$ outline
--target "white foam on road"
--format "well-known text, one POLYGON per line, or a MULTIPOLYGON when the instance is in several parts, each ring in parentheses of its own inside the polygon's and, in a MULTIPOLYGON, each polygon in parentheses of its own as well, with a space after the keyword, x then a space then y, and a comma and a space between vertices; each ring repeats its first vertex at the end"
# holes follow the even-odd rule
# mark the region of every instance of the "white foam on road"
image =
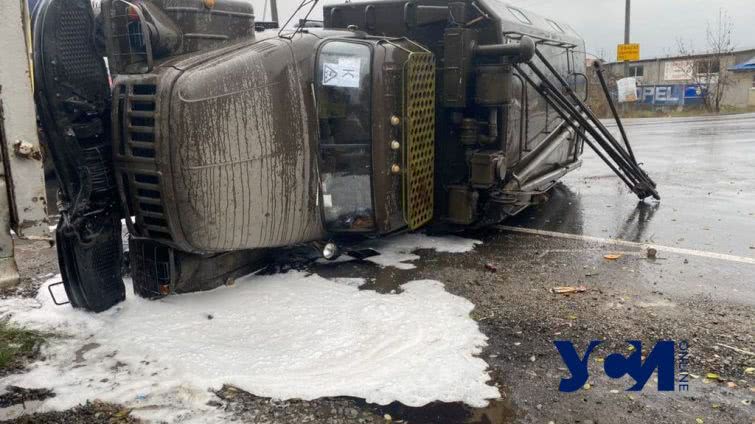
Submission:
POLYGON ((465 253, 473 250, 475 246, 482 243, 482 241, 454 236, 429 236, 422 233, 411 233, 384 239, 378 239, 365 243, 364 247, 372 248, 380 252, 379 256, 371 257, 366 260, 384 267, 389 266, 404 270, 408 270, 416 268, 411 262, 421 258, 413 252, 423 249, 433 250, 443 253, 465 253))
MULTIPOLYGON (((316 275, 294 272, 269 276, 252 276, 241 279, 232 287, 225 287, 209 292, 169 297, 159 301, 149 301, 133 296, 105 313, 93 314, 54 305, 44 286, 36 299, 0 299, 0 316, 11 315, 18 324, 65 334, 44 350, 46 360, 34 363, 28 373, 0 378, 0 386, 44 387, 53 389, 57 396, 43 402, 43 409, 67 409, 90 398, 124 404, 141 417, 152 419, 204 421, 219 411, 205 404, 214 397, 207 389, 232 384, 257 395, 281 399, 312 399, 328 396, 355 396, 380 405, 396 401, 411 406, 421 406, 433 401, 463 402, 476 407, 486 406, 488 399, 500 397, 497 388, 488 384, 487 364, 477 356, 488 340, 469 315, 475 305, 445 291, 441 282, 424 280, 404 284, 400 294, 386 295, 356 289, 357 280, 330 281, 316 275)), ((463 251, 474 246, 474 242, 454 247, 448 239, 445 245, 433 244, 444 251, 463 251)), ((413 244, 404 238, 403 247, 413 244)))

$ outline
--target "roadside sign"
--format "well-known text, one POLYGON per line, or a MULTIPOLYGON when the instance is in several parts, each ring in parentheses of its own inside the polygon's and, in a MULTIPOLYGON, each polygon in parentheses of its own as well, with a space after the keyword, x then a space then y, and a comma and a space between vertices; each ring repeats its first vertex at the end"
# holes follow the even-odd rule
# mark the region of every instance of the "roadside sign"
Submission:
POLYGON ((638 99, 637 94, 637 80, 632 77, 624 78, 617 81, 618 95, 618 101, 621 103, 633 102, 637 102, 638 99))
POLYGON ((636 61, 640 60, 640 44, 621 44, 617 46, 617 61, 621 62, 626 61, 636 61))
POLYGON ((664 71, 664 80, 669 81, 683 81, 692 80, 693 78, 695 66, 695 62, 691 60, 682 60, 680 61, 665 62, 664 71))

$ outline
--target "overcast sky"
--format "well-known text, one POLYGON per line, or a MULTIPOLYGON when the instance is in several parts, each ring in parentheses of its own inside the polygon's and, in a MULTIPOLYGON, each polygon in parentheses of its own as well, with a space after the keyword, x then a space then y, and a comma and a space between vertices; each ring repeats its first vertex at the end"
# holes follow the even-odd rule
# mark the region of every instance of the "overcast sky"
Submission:
MULTIPOLYGON (((715 21, 720 8, 726 10, 734 23, 734 38, 737 48, 755 48, 755 0, 632 0, 632 42, 641 43, 641 55, 643 59, 669 55, 677 52, 677 39, 681 38, 697 52, 706 50, 705 33, 706 23, 715 21)), ((616 59, 616 44, 623 42, 625 0, 512 0, 507 2, 568 23, 586 39, 588 53, 605 56, 610 62, 616 59)), ((299 0, 278 0, 279 15, 282 20, 293 12, 299 4, 299 0)), ((258 20, 262 18, 265 0, 252 0, 258 20)), ((322 5, 318 4, 311 18, 322 19, 322 5)), ((339 3, 342 1, 324 0, 328 3, 339 3)))

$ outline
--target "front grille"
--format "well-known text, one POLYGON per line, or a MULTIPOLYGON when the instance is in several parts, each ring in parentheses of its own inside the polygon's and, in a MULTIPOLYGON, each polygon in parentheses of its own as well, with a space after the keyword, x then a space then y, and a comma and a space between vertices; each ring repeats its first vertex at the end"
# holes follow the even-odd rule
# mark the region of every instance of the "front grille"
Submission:
POLYGON ((172 240, 168 223, 165 213, 160 186, 160 177, 155 174, 148 174, 144 171, 138 171, 136 172, 125 172, 123 177, 127 182, 131 196, 129 200, 132 212, 136 217, 138 227, 146 231, 146 234, 153 238, 167 240, 172 240))
POLYGON ((131 273, 135 292, 140 296, 151 299, 167 295, 171 292, 172 272, 173 254, 171 249, 154 242, 146 240, 139 240, 131 239, 129 242, 129 253, 131 273))
POLYGON ((157 143, 156 133, 157 125, 156 102, 157 87, 152 77, 141 77, 133 81, 127 80, 120 82, 115 91, 118 97, 116 115, 119 119, 117 123, 116 140, 118 148, 117 163, 121 186, 126 198, 127 215, 136 217, 136 228, 140 235, 172 242, 170 227, 163 202, 161 187, 161 175, 156 165, 157 143))
POLYGON ((126 138, 127 146, 131 153, 134 157, 155 158, 155 100, 156 86, 152 84, 129 85, 127 117, 126 138))
POLYGON ((416 229, 429 222, 433 218, 434 198, 434 161, 435 115, 435 66, 433 54, 426 52, 415 52, 410 54, 404 70, 404 97, 403 102, 404 126, 403 130, 404 138, 403 206, 405 220, 410 229, 416 229))

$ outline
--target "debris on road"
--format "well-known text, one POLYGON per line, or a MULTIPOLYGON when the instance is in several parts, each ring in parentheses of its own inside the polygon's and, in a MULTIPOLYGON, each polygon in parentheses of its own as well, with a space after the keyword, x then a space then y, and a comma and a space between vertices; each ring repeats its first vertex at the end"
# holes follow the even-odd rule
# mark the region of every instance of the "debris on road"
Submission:
POLYGON ((755 356, 755 353, 745 350, 730 346, 725 344, 719 343, 717 343, 717 345, 731 350, 741 354, 747 354, 745 355, 755 356))
POLYGON ((566 295, 570 294, 583 293, 587 291, 587 288, 584 286, 565 286, 561 287, 555 287, 551 289, 551 292, 555 294, 566 294, 566 295))
POLYGON ((606 254, 605 256, 604 254, 604 259, 609 260, 616 260, 620 259, 623 255, 621 254, 606 254))
POLYGON ((41 424, 64 423, 121 424, 135 424, 144 422, 131 415, 132 411, 119 405, 93 400, 95 401, 87 401, 66 411, 59 411, 53 410, 46 412, 38 412, 12 419, 8 422, 19 423, 37 423, 41 424))
POLYGON ((717 381, 721 380, 721 378, 718 374, 714 373, 708 373, 707 372, 706 377, 709 380, 713 380, 717 381))
POLYGON ((5 408, 14 405, 21 404, 25 404, 25 402, 34 401, 41 401, 50 398, 55 397, 55 393, 51 390, 42 388, 41 389, 25 388, 11 385, 6 387, 5 388, 5 393, 0 396, 0 408, 5 408))
POLYGON ((485 267, 486 270, 492 272, 492 273, 496 273, 498 271, 497 267, 493 264, 489 263, 486 263, 484 267, 485 267))

